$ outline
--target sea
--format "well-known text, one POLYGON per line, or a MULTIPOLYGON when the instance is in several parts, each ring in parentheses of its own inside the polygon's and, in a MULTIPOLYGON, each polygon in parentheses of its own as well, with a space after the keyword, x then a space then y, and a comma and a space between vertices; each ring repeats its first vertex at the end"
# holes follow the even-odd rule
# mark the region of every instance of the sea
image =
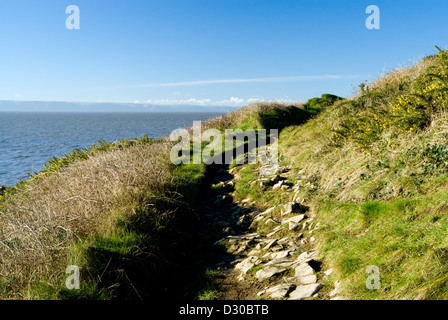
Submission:
POLYGON ((169 135, 173 130, 180 128, 187 128, 193 125, 193 121, 203 121, 224 114, 217 112, 167 112, 97 113, 88 112, 84 113, 75 113, 63 112, 59 113, 45 112, 0 112, 0 185, 11 186, 23 179, 29 179, 27 174, 44 169, 43 165, 54 156, 58 157, 70 152, 76 148, 81 149, 97 143, 100 139, 112 142, 124 138, 138 138, 144 135, 153 138, 158 138, 169 135))

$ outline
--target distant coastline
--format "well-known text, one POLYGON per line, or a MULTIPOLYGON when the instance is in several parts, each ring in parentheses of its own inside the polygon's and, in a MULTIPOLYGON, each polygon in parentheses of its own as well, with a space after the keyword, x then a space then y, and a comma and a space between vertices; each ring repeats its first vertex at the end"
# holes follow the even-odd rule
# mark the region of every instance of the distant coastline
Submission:
POLYGON ((4 100, 0 102, 0 112, 177 112, 229 112, 238 109, 238 107, 224 106, 209 106, 187 105, 163 105, 131 103, 97 102, 74 102, 52 101, 26 101, 4 100))

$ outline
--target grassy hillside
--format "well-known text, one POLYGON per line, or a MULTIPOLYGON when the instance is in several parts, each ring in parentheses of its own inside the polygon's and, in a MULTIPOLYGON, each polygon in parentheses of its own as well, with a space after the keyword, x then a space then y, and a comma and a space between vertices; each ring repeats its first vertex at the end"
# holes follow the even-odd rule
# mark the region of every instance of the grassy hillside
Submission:
MULTIPOLYGON (((287 181, 300 186, 296 194, 280 189, 274 191, 252 183, 258 178, 257 165, 233 166, 238 179, 235 189, 236 201, 247 199, 262 210, 296 200, 310 207, 311 213, 319 227, 314 233, 317 248, 323 257, 325 269, 334 269, 325 284, 331 290, 340 281, 341 293, 346 299, 447 299, 448 285, 448 219, 447 215, 448 201, 448 135, 447 131, 448 83, 448 51, 440 51, 436 55, 427 57, 411 67, 396 70, 369 84, 362 84, 354 97, 343 100, 336 98, 327 103, 327 95, 309 100, 298 114, 305 110, 309 115, 280 116, 284 110, 270 110, 270 119, 280 118, 287 122, 278 126, 281 130, 279 144, 281 166, 291 167, 287 181), (379 268, 380 289, 376 290, 367 289, 366 282, 370 274, 365 271, 372 265, 379 268)), ((255 225, 256 231, 263 234, 271 232, 271 228, 264 225, 255 225)), ((245 127, 262 125, 260 121, 246 121, 245 127)), ((272 218, 279 218, 282 214, 273 210, 272 218)))
MULTIPOLYGON (((335 270, 325 285, 330 288, 339 280, 342 285, 342 295, 349 299, 448 299, 448 289, 448 51, 440 51, 413 66, 396 70, 370 84, 361 84, 354 97, 347 99, 325 94, 302 105, 285 105, 278 103, 258 103, 209 121, 201 128, 280 129, 279 145, 281 166, 290 168, 289 181, 300 186, 296 193, 266 189, 252 182, 258 178, 256 171, 260 164, 231 166, 238 179, 235 189, 236 200, 250 199, 260 210, 296 200, 308 206, 319 225, 314 235, 326 267, 335 270), (376 265, 380 272, 380 289, 366 289, 367 266, 376 265)), ((197 228, 196 205, 200 184, 206 174, 205 165, 173 165, 168 158, 173 142, 143 138, 104 143, 51 160, 42 172, 35 173, 12 188, 0 188, 0 296, 4 298, 25 299, 48 298, 125 299, 174 298, 170 290, 181 277, 182 254, 197 228), (81 267, 82 290, 69 291, 65 287, 65 269, 69 264, 81 267)))
POLYGON ((283 154, 283 158, 297 173, 301 171, 306 177, 302 182, 304 186, 298 196, 312 207, 322 227, 316 232, 322 252, 328 264, 336 270, 338 278, 342 281, 345 297, 356 299, 448 299, 448 283, 448 219, 447 215, 448 201, 448 146, 447 119, 448 95, 448 51, 441 51, 436 55, 427 57, 413 67, 397 70, 369 85, 361 85, 359 93, 355 97, 338 102, 326 109, 316 118, 299 127, 289 127, 282 132, 280 139, 280 150, 283 154), (370 265, 376 265, 380 271, 381 286, 379 290, 367 290, 365 284, 367 278, 366 269, 370 265))

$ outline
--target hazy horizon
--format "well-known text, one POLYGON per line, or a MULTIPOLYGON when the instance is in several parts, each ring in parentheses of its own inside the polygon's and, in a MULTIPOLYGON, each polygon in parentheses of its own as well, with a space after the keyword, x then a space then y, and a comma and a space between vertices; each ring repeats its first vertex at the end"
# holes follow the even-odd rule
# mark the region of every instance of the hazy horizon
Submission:
POLYGON ((8 100, 0 100, 0 112, 125 112, 170 112, 174 113, 185 112, 229 112, 240 107, 224 106, 190 105, 185 104, 162 105, 143 103, 104 102, 79 102, 57 101, 30 101, 8 100))

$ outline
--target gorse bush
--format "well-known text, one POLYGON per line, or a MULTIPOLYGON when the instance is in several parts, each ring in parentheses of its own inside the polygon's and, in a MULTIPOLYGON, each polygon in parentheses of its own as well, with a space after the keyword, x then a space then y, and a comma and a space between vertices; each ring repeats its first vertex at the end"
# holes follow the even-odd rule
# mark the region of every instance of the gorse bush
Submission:
POLYGON ((349 141, 352 141, 363 150, 367 150, 372 144, 378 140, 385 131, 389 131, 396 135, 413 132, 424 128, 429 124, 432 114, 446 109, 448 102, 448 52, 440 50, 436 57, 435 63, 431 65, 415 80, 405 77, 399 82, 384 85, 380 87, 366 88, 362 91, 360 96, 353 99, 344 101, 341 106, 345 111, 345 115, 334 128, 332 139, 335 146, 340 147, 349 141))

